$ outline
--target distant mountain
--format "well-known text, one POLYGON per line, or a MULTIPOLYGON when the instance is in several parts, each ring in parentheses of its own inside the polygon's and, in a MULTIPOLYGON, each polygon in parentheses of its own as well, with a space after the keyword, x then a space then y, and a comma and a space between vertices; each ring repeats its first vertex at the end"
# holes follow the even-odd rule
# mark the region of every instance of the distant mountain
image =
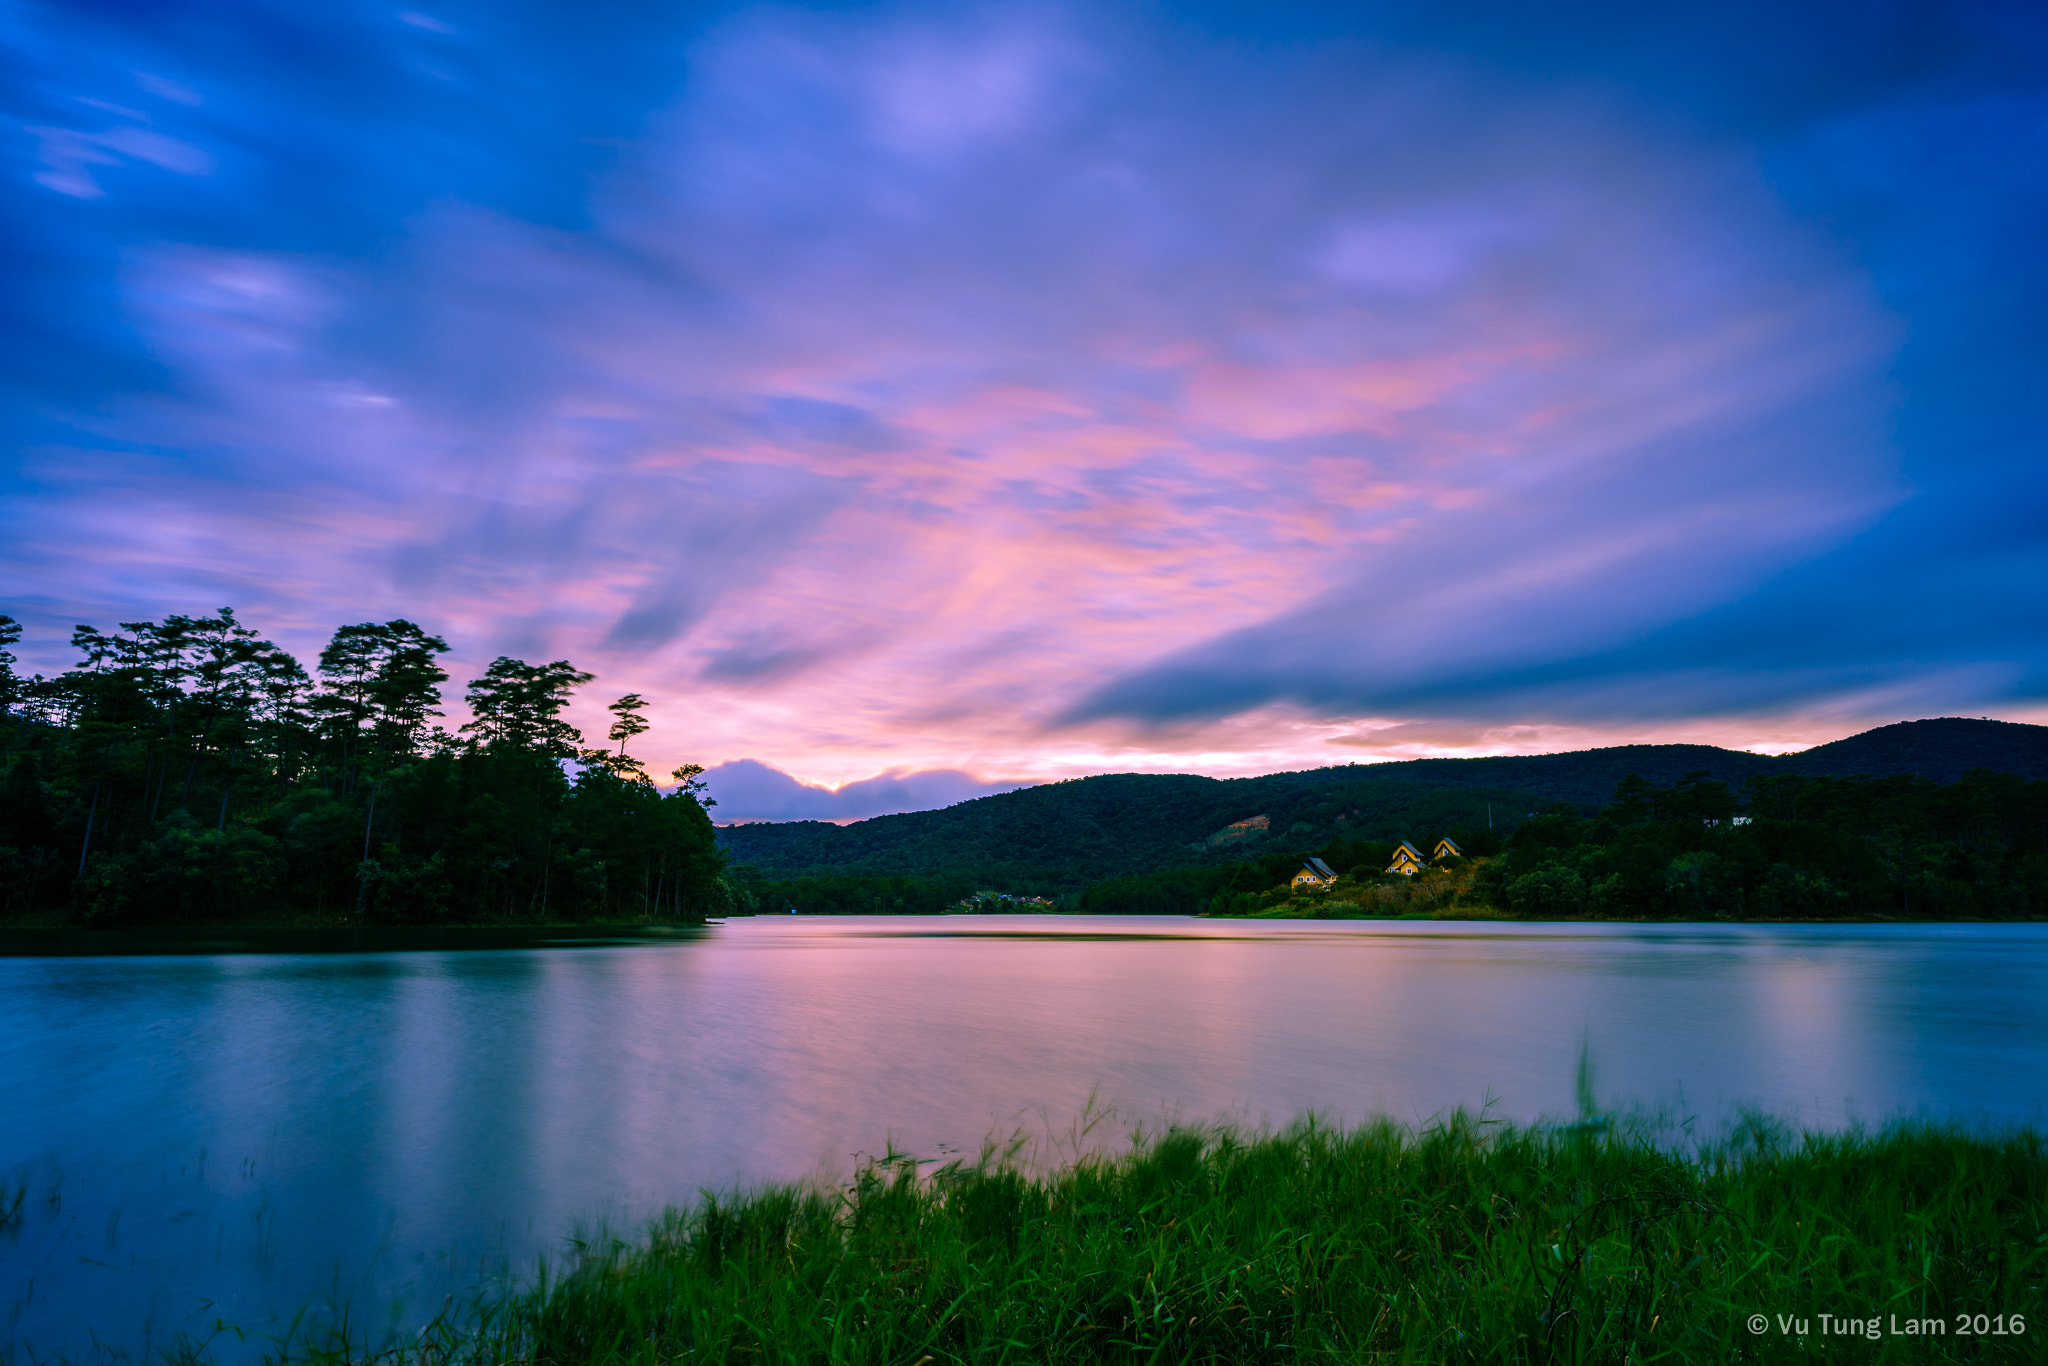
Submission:
POLYGON ((889 771, 833 789, 799 782, 791 775, 749 758, 713 766, 701 775, 709 797, 717 802, 720 819, 746 821, 856 820, 903 812, 936 809, 1028 785, 1019 782, 985 783, 959 770, 889 771))
POLYGON ((1736 787, 1758 773, 1786 771, 1773 757, 1700 745, 1665 745, 1632 745, 1541 755, 1427 759, 1353 766, 1313 771, 1326 774, 1342 773, 1379 782, 1396 782, 1431 788, 1466 788, 1484 786, 1510 788, 1539 797, 1542 803, 1568 802, 1581 807, 1598 807, 1610 800, 1618 782, 1633 773, 1664 787, 1692 772, 1703 771, 1736 787))
POLYGON ((1126 873, 1228 861, 1282 849, 1320 846, 1339 830, 1358 838, 1387 839, 1412 829, 1486 824, 1490 815, 1505 825, 1544 804, 1542 796, 1500 787, 1450 788, 1381 780, 1369 765, 1226 780, 1189 775, 1114 774, 1064 781, 966 802, 941 810, 886 816, 840 826, 823 822, 755 823, 720 828, 720 843, 735 859, 775 876, 851 873, 968 877, 1010 891, 1058 893, 1126 873), (1212 842, 1210 837, 1260 814, 1269 818, 1265 829, 1212 842))
POLYGON ((1376 779, 1434 787, 1503 786, 1591 809, 1606 805, 1620 780, 1632 773, 1662 787, 1700 769, 1736 788, 1752 776, 1780 773, 1835 777, 1913 775, 1947 783, 1978 767, 2031 779, 2048 777, 2048 727, 1991 720, 1945 718, 1896 723, 1797 753, 1776 757, 1701 745, 1630 745, 1543 755, 1426 759, 1314 771, 1322 773, 1355 773, 1362 766, 1376 779))
POLYGON ((857 873, 971 876, 1018 891, 1067 892, 1108 877, 1319 847, 1336 835, 1375 840, 1434 836, 1456 825, 1505 827, 1553 802, 1591 811, 1607 804, 1620 780, 1633 773, 1663 787, 1699 770, 1737 787, 1752 777, 1780 773, 1830 776, 1911 774, 1949 783, 1970 769, 1983 768, 2027 778, 2048 778, 2048 727, 1948 717, 1890 725, 1793 755, 1774 757, 1699 745, 1632 745, 1556 754, 1358 764, 1226 781, 1191 775, 1112 774, 1060 782, 972 800, 939 810, 880 817, 843 826, 811 821, 721 827, 719 841, 734 859, 774 876, 857 873), (1214 838, 1257 815, 1267 817, 1264 829, 1245 828, 1214 838))
POLYGON ((1945 718, 1896 723, 1775 760, 1772 771, 1828 776, 1913 774, 1947 784, 1974 769, 1985 769, 2034 780, 2048 777, 2048 727, 1985 719, 1945 718))

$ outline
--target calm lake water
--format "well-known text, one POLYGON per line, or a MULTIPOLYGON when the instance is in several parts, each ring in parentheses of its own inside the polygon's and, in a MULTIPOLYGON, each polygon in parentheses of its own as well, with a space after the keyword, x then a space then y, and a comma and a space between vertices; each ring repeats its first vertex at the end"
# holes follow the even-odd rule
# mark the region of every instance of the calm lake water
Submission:
POLYGON ((1140 918, 922 918, 742 919, 664 943, 463 951, 0 958, 0 1180, 27 1189, 18 1216, 0 1229, 0 1350, 8 1360, 147 1357, 182 1335, 205 1340, 218 1319, 243 1326, 248 1344, 217 1337, 223 1361, 346 1307, 357 1330, 415 1332, 444 1302, 606 1220, 620 1230, 701 1187, 845 1173, 857 1154, 897 1149, 938 1157, 1023 1129, 1046 1156, 1118 1142, 1133 1123, 1178 1119, 1281 1124, 1311 1109, 1337 1120, 1384 1114, 1415 1122, 1460 1106, 1522 1120, 1571 1115, 1580 1047, 1591 1049, 1602 1104, 1645 1106, 1716 1132, 1744 1105, 1815 1127, 1923 1115, 2002 1125, 2048 1119, 2048 926, 1694 926, 1249 922, 1140 918))

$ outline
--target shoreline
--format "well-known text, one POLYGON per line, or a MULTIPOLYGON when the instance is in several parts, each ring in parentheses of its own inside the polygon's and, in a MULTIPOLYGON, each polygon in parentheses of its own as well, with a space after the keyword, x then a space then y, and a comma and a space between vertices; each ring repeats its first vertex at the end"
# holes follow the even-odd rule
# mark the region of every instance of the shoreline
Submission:
MULTIPOLYGON (((1131 1149, 1031 1172, 995 1150, 939 1165, 898 1152, 866 1164, 844 1187, 800 1182, 710 1193, 654 1219, 639 1236, 593 1238, 538 1282, 428 1324, 414 1341, 386 1350, 393 1366, 453 1360, 543 1360, 576 1365, 674 1358, 903 1362, 1362 1359, 1471 1361, 1803 1359, 1839 1338, 1908 1338, 1916 1360, 2036 1360, 2040 1348, 2048 1150, 2039 1131, 1906 1121, 1846 1134, 1797 1131, 1760 1115, 1682 1151, 1598 1114, 1565 1124, 1519 1126, 1461 1112, 1420 1127, 1384 1120, 1335 1127, 1307 1118, 1276 1132, 1202 1126, 1133 1135, 1131 1149)), ((353 1360, 362 1348, 308 1344, 285 1360, 353 1360)))
MULTIPOLYGON (((570 922, 420 926, 353 926, 253 923, 229 923, 172 927, 109 928, 39 924, 0 924, 0 958, 109 956, 138 957, 167 955, 422 952, 623 947, 695 941, 729 919, 779 922, 788 916, 717 917, 703 922, 570 922)), ((1259 915, 1240 916, 1181 913, 1118 914, 1055 911, 1010 913, 1019 919, 1144 921, 1191 920, 1236 923, 1453 923, 1568 926, 1617 925, 1715 926, 2020 925, 2048 923, 2040 919, 1906 919, 1898 917, 1709 919, 1701 920, 1605 917, 1527 918, 1485 913, 1437 912, 1348 916, 1259 915)), ((983 913, 863 913, 803 915, 805 921, 870 919, 973 922, 1004 918, 983 913)))

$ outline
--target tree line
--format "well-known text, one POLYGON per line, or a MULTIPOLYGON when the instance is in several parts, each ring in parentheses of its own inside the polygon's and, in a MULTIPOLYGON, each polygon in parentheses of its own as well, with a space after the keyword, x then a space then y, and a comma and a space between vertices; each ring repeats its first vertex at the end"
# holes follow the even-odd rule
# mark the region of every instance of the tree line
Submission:
POLYGON ((340 626, 310 669, 225 609, 73 631, 78 666, 50 678, 15 671, 20 624, 0 615, 0 915, 61 915, 87 925, 158 925, 248 919, 430 924, 620 919, 699 919, 732 904, 696 764, 676 768, 664 794, 629 747, 649 729, 646 699, 631 693, 612 701, 605 746, 593 746, 562 715, 577 689, 595 680, 565 659, 536 664, 501 656, 463 689, 471 719, 452 731, 441 726, 447 642, 405 619, 340 626))
MULTIPOLYGON (((1090 885, 1078 898, 1078 907, 1091 913, 1249 915, 1274 910, 1294 897, 1289 884, 1311 856, 1322 859, 1339 877, 1339 888, 1362 886, 1400 875, 1387 875, 1398 841, 1357 837, 1342 831, 1319 845, 1283 849, 1217 866, 1194 866, 1131 875, 1090 885)), ((1495 855, 1503 848, 1503 836, 1493 829, 1459 824, 1444 831, 1473 858, 1495 855)), ((1427 853, 1437 836, 1414 840, 1427 853)))
POLYGON ((1696 772, 1665 788, 1632 776, 1622 781, 1610 806, 1588 818, 1560 806, 1523 823, 1476 881, 1481 894, 1511 913, 1540 918, 1577 914, 1695 919, 1893 917, 1908 919, 2030 919, 2048 914, 2048 783, 1980 769, 1946 785, 1910 775, 1877 778, 1774 775, 1751 778, 1740 797, 1729 785, 1696 772))
MULTIPOLYGON (((1947 785, 1914 776, 1842 777, 1775 774, 1751 777, 1739 792, 1699 771, 1661 788, 1634 774, 1622 779, 1610 804, 1590 816, 1563 802, 1522 819, 1508 832, 1458 826, 1446 831, 1467 856, 1442 873, 1470 872, 1443 885, 1447 897, 1534 920, 1591 917, 1710 920, 1771 918, 2030 919, 2048 915, 2048 782, 1979 770, 1947 785)), ((1395 845, 1339 835, 1318 847, 1287 849, 1221 866, 1191 866, 1124 876, 1090 885, 1077 900, 1081 909, 1105 913, 1356 915, 1385 899, 1370 889, 1402 886, 1403 876, 1386 872, 1395 845), (1309 855, 1321 857, 1340 876, 1331 888, 1299 893, 1287 884, 1309 855)), ((1413 842, 1427 854, 1436 838, 1430 831, 1413 842)))

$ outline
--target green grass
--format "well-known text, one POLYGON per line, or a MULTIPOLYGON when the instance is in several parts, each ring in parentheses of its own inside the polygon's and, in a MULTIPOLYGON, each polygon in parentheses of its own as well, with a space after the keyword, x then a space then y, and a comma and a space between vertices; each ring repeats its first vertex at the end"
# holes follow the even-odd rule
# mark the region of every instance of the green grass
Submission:
POLYGON ((2038 1361, 2048 1358, 2041 1285, 2048 1270, 2048 1149, 2032 1131, 1990 1136, 1916 1125, 1867 1134, 1797 1136, 1757 1120, 1723 1143, 1683 1154, 1593 1123, 1566 1129, 1517 1128, 1460 1115, 1418 1131, 1383 1123, 1349 1130, 1305 1123, 1279 1134, 1248 1137, 1226 1129, 1172 1130, 1119 1157, 1096 1157, 1036 1176, 991 1157, 925 1172, 901 1157, 871 1164, 845 1189, 788 1186, 714 1198, 660 1220, 641 1241, 589 1245, 574 1265, 486 1311, 481 1328, 437 1325, 388 1360, 566 1363, 1276 1362, 2038 1361), (2019 1336, 1958 1336, 1960 1314, 2024 1316, 2019 1336), (1880 1338, 1823 1331, 1821 1317, 1880 1319, 1880 1338), (1892 1336, 1893 1321, 1939 1320, 1944 1336, 1892 1336))

